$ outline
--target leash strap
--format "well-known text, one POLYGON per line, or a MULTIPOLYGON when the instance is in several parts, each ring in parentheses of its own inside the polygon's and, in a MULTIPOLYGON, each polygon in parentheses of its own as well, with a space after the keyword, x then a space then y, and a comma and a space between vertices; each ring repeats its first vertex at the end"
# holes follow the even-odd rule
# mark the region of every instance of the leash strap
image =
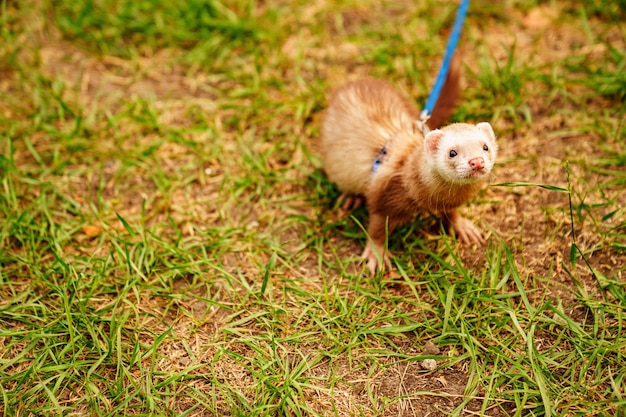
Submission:
MULTIPOLYGON (((415 127, 421 131, 425 136, 429 130, 426 122, 429 118, 435 106, 447 77, 449 71, 449 67, 461 34, 464 22, 469 6, 470 0, 461 0, 455 19, 451 34, 448 42, 444 59, 442 63, 435 83, 424 108, 420 114, 420 119, 415 122, 415 127)), ((387 153, 386 146, 383 146, 379 153, 378 157, 374 161, 372 165, 372 173, 376 173, 379 167, 384 160, 387 153)))
POLYGON ((432 89, 425 106, 420 115, 421 122, 426 122, 431 114, 439 97, 449 70, 450 63, 460 37, 470 1, 468 0, 461 0, 456 16, 452 31, 447 45, 445 57, 442 63, 435 83, 432 89))

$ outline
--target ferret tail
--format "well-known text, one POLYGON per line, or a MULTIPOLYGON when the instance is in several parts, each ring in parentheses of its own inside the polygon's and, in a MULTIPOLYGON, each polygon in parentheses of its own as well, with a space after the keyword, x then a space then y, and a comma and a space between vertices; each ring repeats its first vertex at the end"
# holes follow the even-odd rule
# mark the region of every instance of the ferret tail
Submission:
POLYGON ((427 124, 430 129, 437 129, 446 123, 456 108, 460 97, 461 58, 461 51, 457 49, 450 63, 449 71, 439 97, 427 124))

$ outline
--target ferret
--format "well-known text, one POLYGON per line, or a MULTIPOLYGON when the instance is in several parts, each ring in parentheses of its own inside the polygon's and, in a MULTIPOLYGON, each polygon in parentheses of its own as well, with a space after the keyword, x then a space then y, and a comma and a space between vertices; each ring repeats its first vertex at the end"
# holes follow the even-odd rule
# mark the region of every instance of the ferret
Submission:
MULTIPOLYGON (((350 83, 338 89, 332 97, 322 121, 320 151, 326 176, 341 190, 345 210, 360 205, 364 197, 369 213, 368 242, 362 255, 372 275, 378 269, 391 268, 389 256, 385 251, 385 237, 398 226, 410 222, 421 212, 439 213, 447 225, 452 227, 460 240, 465 243, 484 243, 482 235, 472 223, 457 212, 458 207, 470 200, 483 185, 494 165, 498 149, 494 132, 490 124, 485 122, 475 124, 457 123, 438 129, 418 128, 419 111, 386 81, 366 79, 350 83)), ((452 105, 458 95, 458 77, 454 74, 448 77, 442 93, 443 98, 433 111, 435 123, 429 123, 433 128, 452 112, 452 105)))

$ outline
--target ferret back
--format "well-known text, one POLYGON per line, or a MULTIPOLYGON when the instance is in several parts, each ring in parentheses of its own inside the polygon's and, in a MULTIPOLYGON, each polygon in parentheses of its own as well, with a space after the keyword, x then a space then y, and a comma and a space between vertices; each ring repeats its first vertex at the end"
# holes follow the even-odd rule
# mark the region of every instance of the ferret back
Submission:
POLYGON ((391 86, 387 82, 376 80, 362 80, 348 84, 337 90, 331 99, 322 124, 322 137, 321 148, 324 168, 329 178, 344 192, 359 194, 364 193, 371 176, 373 162, 382 148, 393 135, 402 130, 412 129, 412 124, 419 116, 418 111, 391 86))

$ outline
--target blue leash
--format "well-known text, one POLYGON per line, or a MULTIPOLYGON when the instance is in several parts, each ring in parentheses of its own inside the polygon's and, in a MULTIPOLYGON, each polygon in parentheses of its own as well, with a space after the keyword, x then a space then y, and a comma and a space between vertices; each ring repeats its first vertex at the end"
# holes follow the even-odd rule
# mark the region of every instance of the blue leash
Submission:
POLYGON ((462 0, 459 6, 451 34, 447 45, 445 57, 440 68, 436 81, 426 103, 420 115, 421 120, 424 121, 431 115, 442 89, 449 70, 449 66, 460 37, 470 1, 468 0, 462 0))
MULTIPOLYGON (((420 114, 420 127, 425 135, 427 127, 425 123, 432 113, 440 94, 448 74, 451 60, 459 40, 464 22, 469 6, 469 0, 461 0, 456 16, 452 31, 448 42, 444 59, 441 66, 435 83, 424 108, 420 114)), ((374 161, 372 167, 372 173, 376 173, 387 154, 386 146, 383 146, 379 153, 378 157, 374 161)))

